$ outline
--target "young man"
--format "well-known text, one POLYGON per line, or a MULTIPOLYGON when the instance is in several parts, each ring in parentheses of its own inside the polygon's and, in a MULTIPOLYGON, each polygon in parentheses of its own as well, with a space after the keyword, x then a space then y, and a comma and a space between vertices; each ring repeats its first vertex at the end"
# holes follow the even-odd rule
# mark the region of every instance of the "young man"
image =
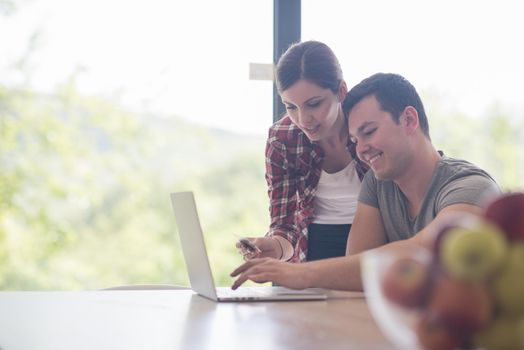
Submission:
POLYGON ((398 250, 407 251, 419 245, 428 247, 432 243, 431 229, 450 213, 463 212, 479 214, 482 206, 488 198, 500 194, 500 190, 496 183, 487 173, 468 162, 447 157, 435 149, 430 139, 428 123, 422 102, 414 87, 404 78, 395 74, 378 73, 362 81, 348 93, 344 102, 344 113, 348 118, 349 135, 357 144, 357 156, 372 168, 364 178, 347 248, 347 256, 300 264, 292 264, 272 259, 253 259, 240 266, 231 275, 238 276, 232 287, 236 288, 248 279, 257 282, 271 281, 283 286, 294 288, 319 287, 346 290, 362 290, 360 267, 361 253, 369 249, 398 250))

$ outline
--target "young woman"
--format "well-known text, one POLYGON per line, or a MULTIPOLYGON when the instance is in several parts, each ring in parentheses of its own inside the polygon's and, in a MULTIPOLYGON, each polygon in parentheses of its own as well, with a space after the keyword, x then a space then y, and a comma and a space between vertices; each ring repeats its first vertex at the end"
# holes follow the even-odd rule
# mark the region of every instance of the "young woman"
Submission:
POLYGON ((266 148, 266 177, 270 202, 271 223, 268 233, 263 237, 243 239, 237 245, 246 260, 258 257, 270 257, 286 261, 301 262, 345 255, 347 239, 355 212, 361 180, 367 168, 356 158, 355 145, 349 140, 348 123, 342 112, 342 103, 348 91, 339 62, 330 48, 322 42, 306 41, 291 45, 279 60, 276 69, 276 85, 288 113, 270 127, 266 148))

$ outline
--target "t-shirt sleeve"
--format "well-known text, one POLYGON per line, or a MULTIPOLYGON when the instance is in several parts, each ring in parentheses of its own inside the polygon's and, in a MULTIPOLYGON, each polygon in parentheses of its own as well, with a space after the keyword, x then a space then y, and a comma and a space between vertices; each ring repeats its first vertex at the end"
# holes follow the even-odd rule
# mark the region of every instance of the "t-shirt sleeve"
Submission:
POLYGON ((374 207, 378 209, 379 208, 379 204, 377 196, 377 181, 372 171, 368 171, 365 175, 362 182, 361 187, 359 194, 358 201, 364 204, 374 207))
POLYGON ((501 191, 497 184, 490 178, 482 175, 471 175, 455 179, 443 187, 439 194, 437 202, 437 212, 450 205, 457 204, 469 204, 483 207, 491 199, 501 193, 501 191))

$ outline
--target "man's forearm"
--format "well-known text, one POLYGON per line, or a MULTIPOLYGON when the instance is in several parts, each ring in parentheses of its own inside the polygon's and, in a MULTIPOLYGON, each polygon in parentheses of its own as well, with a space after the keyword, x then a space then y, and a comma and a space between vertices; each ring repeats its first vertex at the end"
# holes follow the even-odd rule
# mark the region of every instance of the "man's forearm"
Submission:
POLYGON ((358 291, 363 291, 360 268, 360 254, 356 255, 340 257, 320 260, 306 263, 310 277, 309 285, 312 287, 316 287, 339 290, 358 291))
MULTIPOLYGON (((310 277, 309 286, 316 287, 340 290, 357 291, 363 291, 363 285, 361 271, 361 259, 365 252, 343 257, 320 260, 306 263, 310 277)), ((415 248, 421 248, 420 240, 411 239, 393 242, 374 249, 374 251, 397 252, 408 252, 415 248)))

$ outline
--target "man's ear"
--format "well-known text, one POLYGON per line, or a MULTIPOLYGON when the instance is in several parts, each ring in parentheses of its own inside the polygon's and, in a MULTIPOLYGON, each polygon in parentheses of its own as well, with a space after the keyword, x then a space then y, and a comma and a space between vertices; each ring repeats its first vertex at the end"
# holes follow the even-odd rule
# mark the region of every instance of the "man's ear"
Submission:
POLYGON ((343 80, 342 80, 339 85, 338 96, 340 102, 342 103, 344 100, 348 91, 347 85, 345 81, 343 80))
POLYGON ((401 117, 402 121, 402 125, 406 127, 408 134, 411 134, 415 132, 419 127, 419 120, 418 111, 412 106, 407 106, 404 110, 401 117))

